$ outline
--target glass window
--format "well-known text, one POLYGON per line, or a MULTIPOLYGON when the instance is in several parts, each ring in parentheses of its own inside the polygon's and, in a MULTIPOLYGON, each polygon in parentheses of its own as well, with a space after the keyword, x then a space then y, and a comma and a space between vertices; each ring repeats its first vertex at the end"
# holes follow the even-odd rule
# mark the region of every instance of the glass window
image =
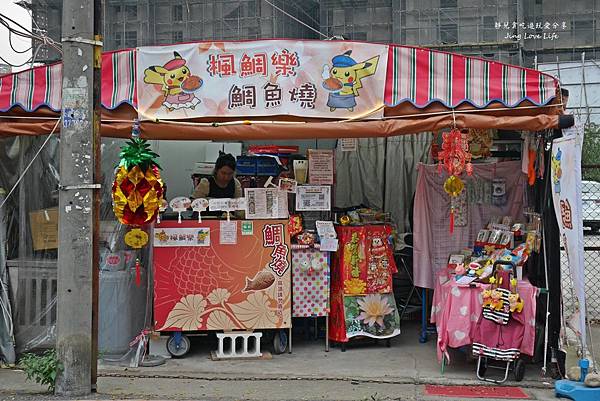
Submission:
POLYGON ((444 24, 440 26, 440 40, 442 44, 447 44, 458 43, 458 31, 457 24, 444 24))
POLYGON ((175 22, 179 22, 183 21, 183 6, 181 5, 174 5, 172 8, 172 20, 175 22))
POLYGON ((495 25, 496 21, 494 16, 484 16, 483 19, 482 34, 481 36, 484 42, 493 42, 497 41, 497 30, 495 29, 495 25))
POLYGON ((114 49, 118 49, 122 47, 123 43, 123 36, 122 32, 115 32, 114 35, 113 44, 112 48, 114 49))
POLYGON ((136 20, 137 18, 137 14, 138 10, 137 9, 137 5, 126 5, 125 8, 125 12, 128 20, 136 20))
POLYGON ((585 45, 594 45, 594 30, 595 20, 574 20, 572 26, 573 38, 577 43, 585 45))
POLYGON ((181 31, 176 31, 172 32, 172 41, 173 43, 182 42, 183 40, 183 32, 181 31))
POLYGON ((457 0, 440 0, 440 8, 456 8, 457 6, 457 0))
POLYGON ((137 31, 129 31, 125 32, 125 40, 124 47, 127 48, 132 48, 137 46, 137 31))

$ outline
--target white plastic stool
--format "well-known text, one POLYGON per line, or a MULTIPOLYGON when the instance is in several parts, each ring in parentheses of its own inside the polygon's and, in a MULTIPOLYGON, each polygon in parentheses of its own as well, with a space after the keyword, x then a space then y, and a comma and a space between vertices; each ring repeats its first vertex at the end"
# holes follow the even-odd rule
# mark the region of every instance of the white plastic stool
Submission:
POLYGON ((256 358, 262 356, 260 344, 262 333, 258 332, 228 332, 226 333, 217 333, 218 343, 218 349, 216 353, 217 358, 222 359, 245 358, 256 358), (230 349, 224 350, 224 339, 230 339, 230 349), (254 337, 254 346, 249 350, 249 339, 254 337), (241 338, 243 342, 240 350, 236 347, 239 338, 241 338))

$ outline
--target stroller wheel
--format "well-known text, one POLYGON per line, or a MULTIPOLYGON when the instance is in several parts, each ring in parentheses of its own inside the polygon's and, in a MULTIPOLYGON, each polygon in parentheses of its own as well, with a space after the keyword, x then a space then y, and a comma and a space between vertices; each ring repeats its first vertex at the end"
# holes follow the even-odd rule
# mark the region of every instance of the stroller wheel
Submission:
POLYGON ((523 380, 525 373, 525 363, 520 359, 515 360, 514 373, 515 380, 519 382, 523 380))
POLYGON ((487 359, 483 358, 482 358, 479 364, 478 369, 478 376, 483 378, 485 375, 487 368, 487 359))

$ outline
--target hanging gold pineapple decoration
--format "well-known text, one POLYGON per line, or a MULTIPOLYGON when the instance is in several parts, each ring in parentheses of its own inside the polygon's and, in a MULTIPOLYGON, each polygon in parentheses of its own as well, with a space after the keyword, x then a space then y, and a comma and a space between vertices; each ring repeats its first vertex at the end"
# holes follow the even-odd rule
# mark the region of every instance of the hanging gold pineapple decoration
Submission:
POLYGON ((150 149, 150 145, 146 140, 139 138, 139 124, 136 120, 132 133, 132 138, 125 146, 121 148, 119 165, 116 170, 112 190, 113 210, 117 218, 122 224, 140 226, 154 222, 159 212, 159 207, 163 198, 163 183, 160 177, 160 167, 155 160, 159 156, 150 149))

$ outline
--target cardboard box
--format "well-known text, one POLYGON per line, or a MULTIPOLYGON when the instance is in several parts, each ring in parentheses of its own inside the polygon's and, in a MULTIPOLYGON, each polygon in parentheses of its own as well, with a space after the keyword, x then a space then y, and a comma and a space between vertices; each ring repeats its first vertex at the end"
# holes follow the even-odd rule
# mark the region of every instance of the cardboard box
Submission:
POLYGON ((49 249, 58 249, 58 208, 50 208, 30 212, 29 215, 33 247, 34 251, 49 249))

